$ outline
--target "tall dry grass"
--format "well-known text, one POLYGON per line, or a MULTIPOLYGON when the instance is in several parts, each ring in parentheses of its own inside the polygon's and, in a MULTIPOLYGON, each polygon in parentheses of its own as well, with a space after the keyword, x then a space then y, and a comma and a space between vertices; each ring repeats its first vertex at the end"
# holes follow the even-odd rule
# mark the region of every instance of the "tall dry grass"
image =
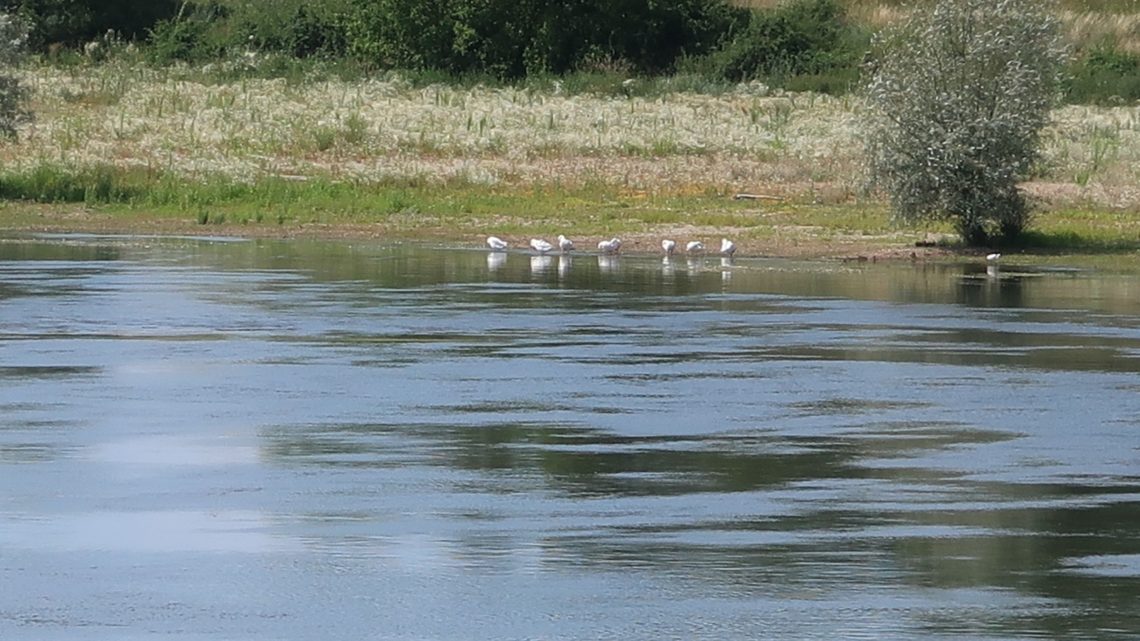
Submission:
POLYGON ((1116 13, 1075 10, 1062 11, 1061 16, 1069 41, 1079 46, 1091 46, 1105 42, 1112 42, 1121 50, 1140 55, 1140 4, 1133 3, 1131 11, 1127 13, 1116 13))
MULTIPOLYGON (((745 85, 719 96, 677 92, 651 98, 566 95, 553 84, 546 90, 443 86, 416 87, 399 79, 289 83, 282 80, 246 80, 205 84, 143 66, 112 64, 70 70, 37 66, 21 73, 32 94, 36 121, 22 127, 16 140, 0 142, 0 163, 8 172, 51 164, 78 167, 106 164, 184 175, 220 175, 248 181, 267 176, 318 176, 347 181, 406 179, 504 185, 607 183, 634 190, 685 191, 762 191, 838 203, 858 195, 863 183, 859 103, 855 98, 800 94, 768 95, 762 86, 745 85)), ((1044 137, 1044 158, 1031 187, 1059 204, 1088 202, 1140 210, 1140 107, 1073 107, 1058 109, 1044 137)))

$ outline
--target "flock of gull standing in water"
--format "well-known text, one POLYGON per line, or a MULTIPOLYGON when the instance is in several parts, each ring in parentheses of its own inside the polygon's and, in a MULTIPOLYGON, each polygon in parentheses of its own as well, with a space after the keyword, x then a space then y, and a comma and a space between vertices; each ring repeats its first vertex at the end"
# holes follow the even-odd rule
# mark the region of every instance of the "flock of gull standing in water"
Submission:
MULTIPOLYGON (((576 248, 575 243, 564 235, 559 235, 556 244, 540 238, 530 238, 527 248, 531 251, 531 267, 533 272, 546 271, 553 263, 551 253, 557 251, 559 259, 558 270, 560 274, 564 273, 571 264, 570 255, 576 248)), ((599 267, 604 271, 611 271, 617 267, 616 259, 621 253, 622 241, 615 237, 610 239, 603 239, 597 243, 597 257, 599 267)), ((486 245, 490 250, 487 261, 489 268, 493 271, 506 263, 506 252, 512 248, 508 242, 496 236, 487 236, 486 245)), ((686 242, 684 249, 690 260, 689 264, 690 270, 699 265, 693 261, 704 256, 707 252, 704 243, 698 240, 686 242)), ((723 238, 720 245, 721 267, 729 268, 737 249, 735 243, 727 238, 723 238)), ((660 244, 664 254, 663 266, 667 268, 671 267, 671 259, 678 250, 677 241, 670 239, 663 239, 660 244)))
MULTIPOLYGON (((571 262, 570 256, 576 247, 572 240, 560 234, 557 239, 557 245, 540 238, 531 238, 527 246, 531 252, 531 270, 536 273, 546 271, 553 263, 551 254, 557 248, 559 256, 558 271, 561 276, 569 269, 571 262)), ((603 271, 613 271, 617 266, 616 260, 622 248, 622 241, 616 237, 597 242, 599 268, 603 271)), ((493 271, 504 266, 510 243, 494 235, 486 237, 486 245, 490 250, 487 260, 489 269, 493 271)), ((690 272, 700 268, 699 259, 706 255, 706 248, 703 242, 694 239, 685 244, 684 251, 688 256, 690 272)), ((737 250, 735 243, 727 238, 722 238, 720 248, 722 274, 725 280, 731 277, 728 269, 737 250)), ((662 262, 663 268, 672 269, 671 259, 678 250, 677 241, 663 238, 660 245, 664 255, 662 262)), ((986 254, 987 277, 995 279, 999 277, 998 265, 1001 253, 986 254)))

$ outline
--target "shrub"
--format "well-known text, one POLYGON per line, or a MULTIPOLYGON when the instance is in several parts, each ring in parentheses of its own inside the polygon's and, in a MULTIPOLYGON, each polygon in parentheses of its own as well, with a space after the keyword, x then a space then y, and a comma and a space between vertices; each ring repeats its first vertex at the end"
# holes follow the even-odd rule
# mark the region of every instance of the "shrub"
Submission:
POLYGON ((299 58, 318 56, 339 57, 347 53, 347 37, 345 32, 343 15, 336 13, 321 13, 307 8, 302 3, 293 11, 284 34, 281 50, 299 58))
POLYGON ((347 46, 344 21, 348 1, 326 0, 322 2, 311 2, 307 0, 276 0, 272 9, 267 11, 265 5, 258 3, 247 3, 236 5, 228 19, 231 25, 216 25, 215 30, 219 32, 229 32, 228 37, 231 46, 252 46, 261 52, 278 53, 298 58, 344 56, 347 46))
POLYGON ((1112 41, 1106 41, 1093 48, 1072 65, 1065 83, 1065 96, 1067 101, 1075 103, 1088 103, 1111 104, 1121 102, 1132 102, 1140 100, 1140 55, 1119 50, 1112 41))
POLYGON ((651 73, 670 70, 682 54, 702 54, 713 49, 745 12, 728 6, 723 0, 571 0, 563 3, 540 0, 354 0, 348 22, 349 50, 379 66, 442 70, 453 74, 486 73, 501 78, 518 78, 531 73, 562 73, 587 69, 601 60, 610 65, 627 65, 632 72, 651 73))
POLYGON ((410 1, 406 0, 356 0, 350 13, 347 28, 350 52, 383 68, 402 67, 413 69, 436 69, 453 71, 457 65, 456 56, 460 47, 456 44, 455 23, 449 11, 449 0, 410 1))
POLYGON ((9 137, 15 136, 18 125, 29 120, 32 116, 25 106, 27 92, 16 77, 9 73, 9 69, 19 63, 24 54, 24 45, 28 30, 21 20, 5 13, 0 13, 0 134, 9 137))
POLYGON ((1027 223, 1029 208, 1017 185, 1038 155, 1039 133, 1058 94, 1059 73, 1065 58, 1057 21, 1035 0, 940 0, 934 8, 916 10, 906 22, 875 41, 867 93, 871 107, 867 138, 873 178, 888 191, 896 218, 909 222, 940 218, 950 218, 965 242, 976 245, 1014 239, 1027 223))
POLYGON ((756 79, 806 74, 833 75, 836 70, 853 70, 846 73, 848 79, 854 76, 869 40, 865 33, 847 24, 840 0, 794 0, 771 10, 753 11, 746 27, 733 35, 719 50, 709 56, 708 71, 720 77, 738 82, 756 79))
POLYGON ((178 16, 159 22, 151 32, 149 53, 152 60, 158 63, 174 61, 202 62, 222 58, 228 53, 252 51, 282 55, 297 59, 321 56, 328 58, 343 57, 347 51, 344 8, 347 4, 333 0, 312 4, 303 0, 277 0, 271 8, 261 3, 225 3, 215 0, 187 3, 178 16))
POLYGON ((187 4, 177 16, 159 22, 151 32, 148 54, 152 61, 162 64, 178 61, 192 62, 215 59, 223 55, 234 38, 217 34, 216 26, 223 23, 230 13, 229 8, 216 0, 210 0, 201 4, 187 4))

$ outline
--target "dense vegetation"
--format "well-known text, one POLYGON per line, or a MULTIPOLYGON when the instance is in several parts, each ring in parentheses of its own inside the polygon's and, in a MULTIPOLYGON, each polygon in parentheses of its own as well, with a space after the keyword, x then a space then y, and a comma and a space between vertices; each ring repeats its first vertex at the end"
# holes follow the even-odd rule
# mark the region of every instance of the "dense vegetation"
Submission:
MULTIPOLYGON (((868 23, 865 0, 787 0, 781 3, 719 0, 573 0, 554 3, 538 0, 223 0, 0 0, 0 9, 22 17, 31 27, 29 45, 34 52, 60 59, 99 55, 134 44, 140 55, 159 65, 179 61, 200 65, 254 55, 270 61, 246 72, 274 75, 314 60, 337 63, 339 74, 392 69, 439 78, 473 78, 488 82, 583 73, 619 76, 677 74, 702 80, 707 86, 756 80, 793 89, 843 93, 856 85, 874 26, 868 23), (851 8, 863 10, 855 19, 851 8)), ((1066 89, 1071 102, 1101 102, 1140 100, 1140 54, 1109 37, 1101 36, 1077 46, 1066 89)), ((1100 2, 1106 12, 1126 10, 1100 2)))
POLYGON ((181 0, 0 0, 0 10, 18 17, 30 26, 30 45, 32 49, 44 52, 62 47, 81 47, 86 43, 101 37, 111 29, 127 40, 144 40, 152 28, 161 21, 171 19, 178 15, 181 0))

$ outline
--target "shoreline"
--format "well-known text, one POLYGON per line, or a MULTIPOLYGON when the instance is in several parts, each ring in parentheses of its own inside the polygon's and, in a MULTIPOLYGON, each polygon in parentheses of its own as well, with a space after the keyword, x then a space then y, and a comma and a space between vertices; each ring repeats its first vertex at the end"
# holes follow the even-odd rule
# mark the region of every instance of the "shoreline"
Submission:
MULTIPOLYGON (((141 236, 227 237, 248 239, 399 243, 431 243, 466 249, 486 249, 485 237, 494 234, 509 242, 510 251, 529 252, 528 242, 531 237, 551 238, 566 231, 553 228, 541 233, 497 232, 493 229, 494 217, 477 217, 461 227, 432 224, 344 221, 321 222, 200 224, 190 217, 156 213, 101 211, 80 206, 8 203, 0 207, 0 238, 36 234, 79 234, 141 236)), ((903 262, 982 261, 990 249, 955 245, 950 234, 907 229, 875 234, 854 231, 839 237, 830 230, 805 230, 802 225, 795 236, 776 235, 757 238, 746 233, 731 237, 738 248, 736 258, 780 258, 844 262, 903 262)), ((1131 273, 1140 273, 1140 240, 1121 239, 1120 249, 1058 248, 1002 248, 1004 262, 1131 273)), ((661 255, 660 239, 671 237, 680 243, 695 238, 706 243, 706 256, 717 256, 721 234, 709 229, 664 224, 622 233, 624 255, 661 255)), ((583 255, 597 254, 596 242, 615 235, 593 232, 570 236, 576 243, 576 253, 583 255)))
MULTIPOLYGON (((200 224, 191 218, 141 214, 133 212, 121 215, 93 210, 78 206, 11 204, 0 210, 0 237, 33 234, 76 234, 144 236, 229 237, 248 239, 433 243, 472 249, 486 249, 485 240, 488 235, 495 235, 508 242, 510 251, 530 251, 529 238, 544 237, 551 240, 560 233, 567 233, 576 244, 575 253, 596 254, 596 242, 616 236, 623 240, 622 254, 658 255, 663 253, 659 243, 665 238, 673 238, 681 246, 689 240, 702 240, 706 246, 705 256, 717 256, 721 237, 730 238, 737 247, 736 256, 851 261, 929 261, 984 256, 988 250, 947 245, 921 238, 940 239, 943 235, 911 230, 899 230, 884 234, 854 233, 838 238, 829 231, 817 237, 802 229, 793 236, 752 237, 747 232, 735 235, 686 225, 665 224, 635 231, 601 233, 591 230, 581 234, 571 234, 551 226, 549 232, 495 232, 491 220, 483 221, 487 232, 435 225, 394 225, 384 222, 296 222, 283 225, 268 223, 242 223, 200 224), (13 216, 9 210, 14 206, 21 210, 13 216)), ((679 247, 675 255, 686 255, 679 247)))

